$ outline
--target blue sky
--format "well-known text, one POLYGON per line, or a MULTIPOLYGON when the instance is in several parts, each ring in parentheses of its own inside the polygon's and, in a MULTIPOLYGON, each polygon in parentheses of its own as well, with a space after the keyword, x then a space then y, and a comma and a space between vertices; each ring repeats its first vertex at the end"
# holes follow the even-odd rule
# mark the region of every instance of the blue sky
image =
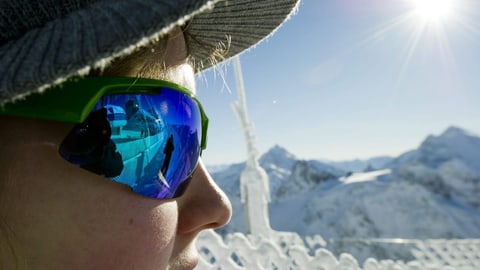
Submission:
MULTIPOLYGON (((298 13, 271 37, 256 47, 241 55, 241 60, 250 120, 254 124, 258 150, 262 154, 277 143, 300 158, 342 160, 388 155, 394 156, 417 147, 427 135, 440 133, 453 124, 480 135, 480 3, 476 0, 454 0, 447 16, 434 21, 426 20, 417 13, 411 0, 334 0, 326 1, 304 0, 298 13)), ((228 63, 219 68, 202 73, 197 79, 198 94, 210 119, 208 148, 202 157, 207 165, 245 161, 246 147, 241 126, 229 104, 237 98, 235 86, 233 66, 228 63)))

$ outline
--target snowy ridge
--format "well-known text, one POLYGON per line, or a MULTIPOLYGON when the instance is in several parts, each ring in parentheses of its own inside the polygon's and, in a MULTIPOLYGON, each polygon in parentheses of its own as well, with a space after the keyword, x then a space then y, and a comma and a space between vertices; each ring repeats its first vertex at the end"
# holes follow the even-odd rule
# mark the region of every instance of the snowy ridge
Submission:
POLYGON ((360 172, 367 171, 384 168, 386 163, 387 164, 395 158, 387 156, 382 156, 380 157, 376 157, 365 160, 355 159, 356 160, 338 161, 322 161, 325 163, 347 172, 360 172))

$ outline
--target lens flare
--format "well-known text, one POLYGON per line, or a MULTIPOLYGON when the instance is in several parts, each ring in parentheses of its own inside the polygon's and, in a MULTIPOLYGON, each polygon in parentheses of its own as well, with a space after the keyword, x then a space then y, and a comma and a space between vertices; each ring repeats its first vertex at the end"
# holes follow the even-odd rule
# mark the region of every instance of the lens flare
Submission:
POLYGON ((415 12, 423 19, 430 21, 438 21, 448 17, 452 8, 452 0, 412 0, 415 8, 415 12))

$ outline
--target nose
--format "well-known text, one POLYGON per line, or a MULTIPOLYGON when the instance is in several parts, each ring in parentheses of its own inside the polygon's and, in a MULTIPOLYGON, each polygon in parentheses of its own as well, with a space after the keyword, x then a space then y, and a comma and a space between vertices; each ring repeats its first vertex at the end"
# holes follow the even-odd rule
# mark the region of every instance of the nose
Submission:
POLYGON ((223 191, 219 188, 207 171, 201 160, 198 166, 194 173, 188 186, 182 196, 177 199, 179 208, 178 233, 183 233, 185 234, 197 232, 204 229, 217 228, 227 224, 231 217, 232 213, 232 209, 230 201, 223 191))

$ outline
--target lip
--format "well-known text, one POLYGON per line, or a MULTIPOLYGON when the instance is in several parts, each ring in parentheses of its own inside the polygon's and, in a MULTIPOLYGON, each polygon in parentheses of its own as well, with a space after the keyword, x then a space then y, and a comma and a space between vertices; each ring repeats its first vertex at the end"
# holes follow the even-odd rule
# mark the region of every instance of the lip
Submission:
POLYGON ((199 261, 199 255, 196 249, 191 249, 186 252, 177 256, 173 263, 169 264, 168 270, 191 270, 195 268, 198 265, 199 261))
POLYGON ((194 254, 188 254, 184 261, 182 261, 180 269, 183 270, 192 270, 197 266, 199 262, 199 258, 198 253, 195 252, 194 254))
POLYGON ((171 270, 193 270, 197 266, 199 261, 198 257, 194 257, 196 258, 190 258, 187 260, 185 260, 178 264, 171 265, 166 269, 171 270))
POLYGON ((196 256, 195 256, 190 260, 189 260, 188 265, 189 266, 185 269, 192 270, 198 265, 199 262, 199 258, 198 255, 196 256))

